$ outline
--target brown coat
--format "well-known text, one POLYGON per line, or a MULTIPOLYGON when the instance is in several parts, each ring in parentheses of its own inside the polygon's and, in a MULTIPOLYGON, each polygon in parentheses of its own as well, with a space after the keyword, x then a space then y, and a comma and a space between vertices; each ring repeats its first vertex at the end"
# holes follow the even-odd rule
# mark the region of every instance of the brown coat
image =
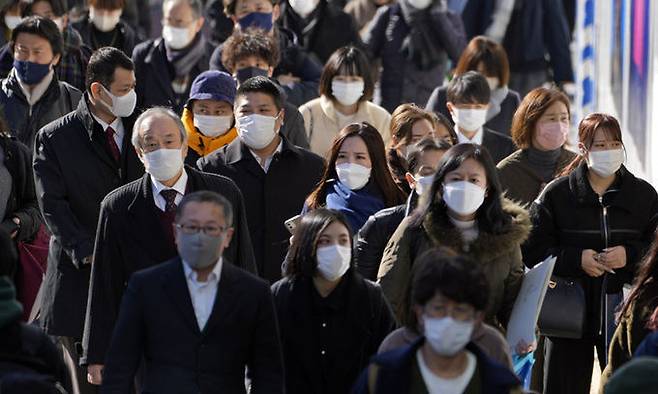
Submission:
POLYGON ((500 234, 493 234, 481 231, 477 239, 470 244, 467 252, 459 230, 450 223, 439 223, 431 211, 420 226, 410 226, 412 218, 405 218, 391 238, 384 252, 377 279, 400 321, 404 321, 408 307, 407 295, 412 276, 412 271, 415 259, 430 248, 444 246, 460 252, 481 264, 489 283, 489 304, 485 314, 485 322, 495 326, 506 325, 522 282, 524 271, 520 246, 529 235, 531 228, 529 216, 526 210, 512 201, 503 199, 503 210, 513 218, 508 230, 500 234))

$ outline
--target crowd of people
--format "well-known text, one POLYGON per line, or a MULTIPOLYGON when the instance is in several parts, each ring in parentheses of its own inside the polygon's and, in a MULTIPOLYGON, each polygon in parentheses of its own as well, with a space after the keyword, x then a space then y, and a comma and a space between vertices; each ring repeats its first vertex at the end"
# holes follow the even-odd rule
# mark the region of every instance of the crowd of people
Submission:
POLYGON ((658 359, 658 195, 653 187, 627 170, 622 128, 613 116, 596 112, 573 120, 567 88, 574 80, 570 52, 573 0, 7 0, 0 5, 0 393, 44 393, 501 393, 589 394, 596 351, 602 372, 600 393, 650 393, 655 389, 658 359), (554 280, 577 288, 566 307, 583 310, 579 332, 546 334, 539 325, 535 342, 508 343, 505 334, 527 270, 555 255, 554 280), (534 355, 533 370, 520 373, 517 361, 534 355), (577 125, 578 141, 568 139, 572 125, 577 125))

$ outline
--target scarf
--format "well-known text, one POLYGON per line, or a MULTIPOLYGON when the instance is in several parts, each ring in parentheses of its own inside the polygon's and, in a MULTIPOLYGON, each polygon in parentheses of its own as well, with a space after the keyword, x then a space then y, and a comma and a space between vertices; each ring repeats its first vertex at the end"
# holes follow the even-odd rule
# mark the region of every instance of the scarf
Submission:
POLYGON ((21 318, 23 309, 20 303, 16 299, 15 290, 13 284, 9 278, 5 276, 0 276, 0 329, 21 318))
POLYGON ((433 5, 423 10, 416 9, 409 5, 406 0, 402 0, 398 2, 404 20, 410 29, 409 33, 404 39, 401 48, 401 52, 407 61, 412 62, 420 71, 427 71, 439 65, 444 59, 443 52, 440 48, 439 41, 432 27, 433 23, 430 12, 433 5))
POLYGON ((326 208, 337 210, 345 215, 352 228, 354 235, 358 232, 370 216, 380 210, 385 208, 384 202, 373 181, 369 181, 367 185, 361 189, 357 190, 351 190, 340 182, 336 180, 327 192, 326 201, 326 208))
POLYGON ((200 33, 197 34, 192 41, 192 43, 185 48, 178 50, 176 50, 169 48, 165 45, 167 59, 174 69, 176 78, 182 78, 188 76, 192 69, 206 53, 206 38, 200 33))
POLYGON ((235 127, 231 129, 226 133, 214 138, 208 137, 199 132, 194 125, 194 121, 193 112, 184 107, 181 119, 185 127, 188 138, 188 146, 202 157, 203 157, 228 144, 234 140, 237 136, 237 131, 235 127))
POLYGON ((506 86, 502 86, 491 91, 490 105, 487 112, 486 120, 489 121, 500 113, 501 109, 501 104, 506 98, 509 92, 509 88, 506 86))

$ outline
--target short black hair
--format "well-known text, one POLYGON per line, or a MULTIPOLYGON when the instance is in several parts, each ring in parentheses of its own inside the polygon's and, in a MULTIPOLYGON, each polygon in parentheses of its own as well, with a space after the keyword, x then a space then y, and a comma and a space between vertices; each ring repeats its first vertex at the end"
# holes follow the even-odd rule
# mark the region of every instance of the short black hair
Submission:
MULTIPOLYGON (((229 17, 234 15, 235 14, 235 10, 237 3, 238 0, 223 0, 224 7, 224 11, 225 15, 229 17)), ((273 6, 277 5, 279 2, 279 0, 270 0, 273 6)))
POLYGON ((490 102, 491 92, 487 81, 485 77, 476 71, 469 71, 462 74, 455 76, 450 82, 447 89, 447 101, 457 105, 462 104, 487 104, 490 102))
POLYGON ((85 86, 88 92, 92 83, 98 82, 109 90, 111 84, 114 80, 114 75, 116 68, 123 68, 129 70, 134 70, 134 65, 131 59, 124 54, 124 52, 113 47, 102 47, 95 51, 90 58, 86 71, 85 86))
POLYGON ((212 203, 222 208, 226 224, 228 227, 232 226, 233 220, 233 211, 232 206, 228 199, 216 192, 205 190, 194 192, 185 195, 177 207, 175 219, 175 222, 178 222, 184 211, 186 205, 192 202, 203 203, 207 202, 212 203))
POLYGON ((238 101, 238 97, 243 96, 247 93, 255 93, 253 92, 263 93, 271 96, 278 110, 283 109, 283 98, 282 93, 279 87, 267 77, 259 76, 248 79, 240 85, 237 90, 235 104, 237 105, 238 101))
POLYGON ((367 56, 361 49, 350 45, 339 48, 330 56, 325 65, 322 72, 319 84, 319 93, 334 101, 335 99, 332 90, 332 82, 334 77, 342 75, 357 76, 362 78, 364 82, 364 92, 358 102, 366 101, 371 99, 374 91, 374 85, 372 68, 367 56))
POLYGON ((26 18, 12 31, 10 49, 14 52, 14 44, 20 33, 36 35, 48 41, 51 47, 53 55, 61 55, 63 50, 63 42, 62 35, 57 25, 51 20, 46 18, 35 16, 31 16, 26 18))
POLYGON ((445 151, 449 150, 452 146, 447 142, 443 140, 437 140, 430 138, 425 138, 417 143, 411 147, 410 151, 407 155, 406 160, 408 164, 407 171, 412 174, 415 174, 418 169, 419 162, 422 154, 429 151, 445 151))
POLYGON ((46 2, 50 4, 52 9, 53 13, 56 17, 60 17, 67 13, 68 9, 67 2, 66 0, 34 0, 26 4, 21 16, 25 17, 33 15, 33 8, 36 3, 42 2, 46 2))

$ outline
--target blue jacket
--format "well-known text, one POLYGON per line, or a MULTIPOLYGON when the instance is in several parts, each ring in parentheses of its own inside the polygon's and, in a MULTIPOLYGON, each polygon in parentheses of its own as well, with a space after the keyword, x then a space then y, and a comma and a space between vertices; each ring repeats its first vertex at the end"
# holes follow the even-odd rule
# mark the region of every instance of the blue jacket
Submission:
POLYGON ((658 357, 658 331, 655 331, 650 334, 646 336, 644 340, 640 343, 633 356, 635 358, 645 356, 658 357))
MULTIPOLYGON (((359 379, 353 388, 352 394, 385 394, 389 393, 400 394, 409 393, 411 379, 416 363, 416 351, 423 345, 425 338, 421 337, 409 346, 397 349, 374 356, 371 360, 371 365, 376 364, 378 368, 374 393, 370 393, 368 385, 368 367, 363 371, 359 379)), ((484 354, 475 344, 469 343, 465 348, 476 356, 477 363, 476 372, 480 373, 471 380, 471 385, 475 379, 479 377, 479 385, 482 389, 481 394, 497 394, 510 393, 510 391, 519 387, 520 383, 516 375, 506 367, 497 363, 484 354)))

